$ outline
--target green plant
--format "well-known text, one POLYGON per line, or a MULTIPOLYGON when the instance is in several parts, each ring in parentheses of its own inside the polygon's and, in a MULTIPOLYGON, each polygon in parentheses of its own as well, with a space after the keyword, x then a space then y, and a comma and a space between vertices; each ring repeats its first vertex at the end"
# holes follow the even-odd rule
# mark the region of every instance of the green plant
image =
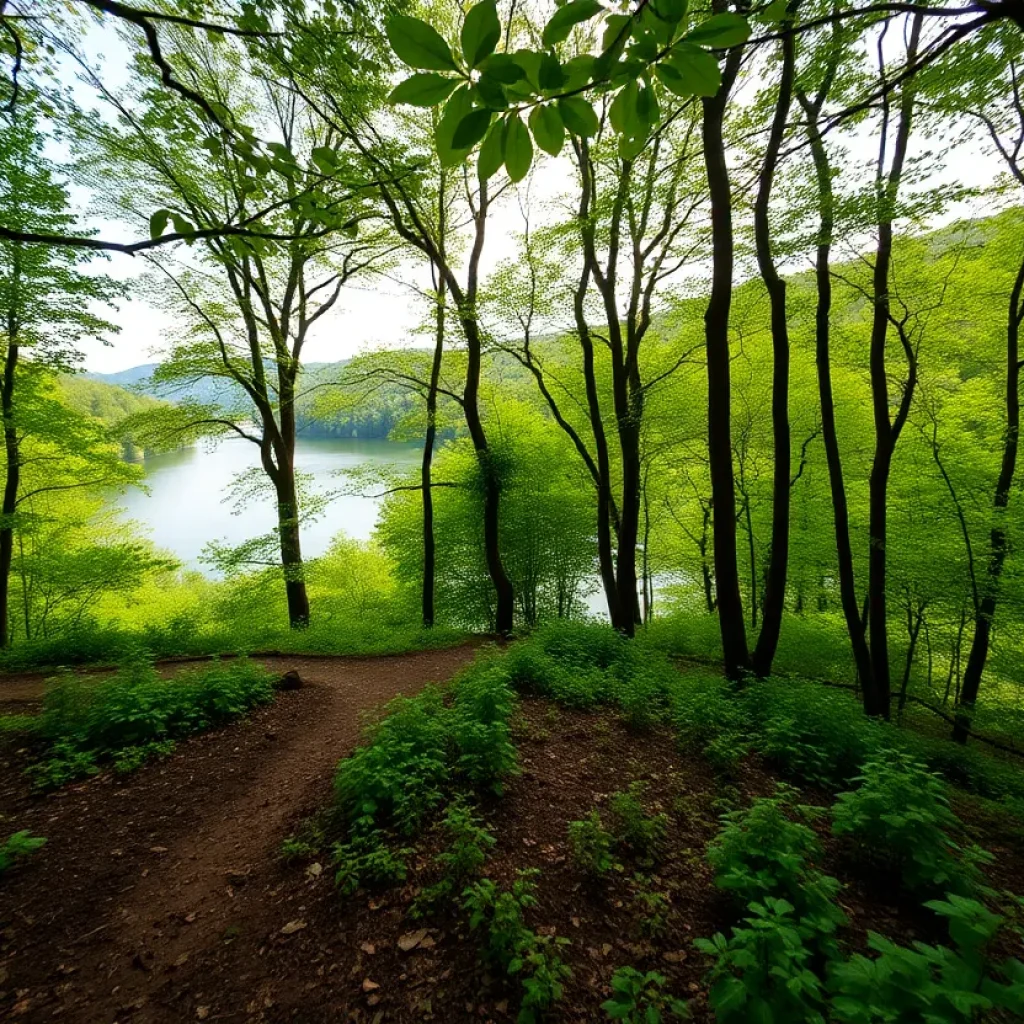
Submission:
POLYGON ((633 881, 633 895, 640 909, 639 929, 642 934, 650 938, 657 938, 668 929, 668 916, 671 906, 670 901, 666 894, 649 888, 649 879, 642 875, 635 875, 633 881))
POLYGON ((291 834, 282 842, 281 853, 282 858, 287 864, 311 856, 316 852, 317 848, 313 843, 303 838, 291 834))
POLYGON ((496 842, 492 834, 473 813, 471 807, 462 800, 452 802, 448 807, 441 826, 449 839, 449 846, 434 857, 434 863, 441 871, 441 877, 438 882, 422 891, 411 908, 412 916, 419 917, 427 913, 441 901, 453 895, 458 886, 477 873, 496 842))
POLYGON ((666 837, 669 820, 667 813, 649 814, 642 801, 647 785, 641 781, 634 781, 626 791, 613 794, 609 805, 616 822, 615 837, 631 848, 636 855, 642 858, 653 858, 666 837))
POLYGON ((720 933, 709 939, 699 939, 694 942, 698 949, 714 959, 710 974, 709 1002, 719 1024, 748 1024, 753 1021, 778 1022, 788 1024, 823 1024, 824 990, 812 967, 815 954, 805 941, 810 937, 793 915, 794 906, 786 901, 768 896, 763 902, 750 903, 743 926, 734 928, 729 939, 720 933))
POLYGON ((154 741, 136 746, 128 747, 119 750, 113 754, 113 766, 116 773, 123 774, 128 774, 136 770, 149 759, 155 757, 163 758, 170 755, 176 747, 176 742, 173 738, 160 741, 154 741))
POLYGON ((332 856, 336 869, 335 880, 343 895, 350 895, 360 888, 374 889, 387 887, 405 880, 407 876, 406 859, 415 851, 408 847, 394 848, 388 845, 387 837, 378 831, 357 832, 348 842, 335 844, 332 850, 332 856))
POLYGON ((0 735, 9 734, 35 732, 38 728, 38 719, 35 715, 21 714, 6 714, 0 716, 0 735))
POLYGON ((451 733, 458 752, 456 766, 473 787, 479 790, 487 789, 500 794, 503 778, 515 770, 517 757, 516 750, 511 740, 510 720, 515 709, 515 697, 506 672, 497 664, 491 663, 465 675, 455 687, 451 724, 451 733))
POLYGON ((898 751, 889 751, 866 762, 855 781, 859 783, 857 789, 839 794, 833 809, 833 833, 838 836, 849 835, 858 840, 861 850, 872 856, 882 856, 899 870, 906 885, 914 891, 969 891, 979 876, 973 862, 986 857, 973 852, 965 860, 959 846, 950 838, 949 831, 960 829, 961 823, 950 808, 944 783, 908 754, 898 751))
POLYGON ((25 773, 34 789, 41 792, 56 789, 75 779, 97 774, 100 770, 96 762, 97 756, 93 751, 79 750, 68 742, 57 742, 50 748, 49 757, 26 768, 25 773))
POLYGON ((925 905, 947 919, 954 948, 915 942, 912 947, 903 947, 875 933, 869 933, 868 946, 879 955, 873 959, 857 954, 845 963, 834 965, 830 978, 833 1018, 843 1024, 969 1024, 983 1014, 1004 1009, 1020 1018, 1024 1013, 1024 964, 1013 959, 995 965, 986 953, 1003 924, 1003 919, 974 900, 951 894, 946 901, 934 901, 925 905))
POLYGON ((572 860, 586 875, 597 876, 605 874, 617 865, 613 853, 614 837, 605 829, 599 812, 594 810, 586 818, 570 822, 567 829, 570 853, 572 860))
POLYGON ((559 937, 539 936, 525 925, 524 912, 536 904, 536 879, 540 873, 536 868, 520 871, 510 890, 501 890, 493 880, 485 878, 471 885, 464 891, 461 906, 469 914, 470 930, 485 930, 486 938, 482 951, 486 960, 504 970, 507 974, 520 976, 523 993, 519 1024, 533 1024, 541 1013, 562 997, 565 982, 571 975, 571 971, 551 948, 567 945, 569 940, 559 937))
POLYGON ((708 849, 707 858, 716 872, 715 884, 735 894, 743 906, 753 901, 763 903, 769 898, 785 900, 794 910, 803 927, 812 929, 825 943, 847 919, 836 903, 841 883, 816 869, 812 862, 822 853, 814 830, 804 823, 792 820, 791 815, 814 816, 816 809, 793 803, 794 793, 789 787, 779 786, 774 796, 756 799, 748 808, 727 813, 722 817, 723 827, 708 849))
POLYGON ((612 997, 602 1004, 602 1008, 610 1019, 632 1024, 659 1024, 670 1019, 687 1020, 691 1016, 686 1002, 664 991, 666 980, 664 976, 654 971, 643 973, 631 967, 621 967, 616 970, 611 980, 612 997))
POLYGON ((47 843, 45 838, 32 836, 28 830, 23 830, 13 834, 4 842, 0 846, 0 876, 16 863, 26 859, 47 843))

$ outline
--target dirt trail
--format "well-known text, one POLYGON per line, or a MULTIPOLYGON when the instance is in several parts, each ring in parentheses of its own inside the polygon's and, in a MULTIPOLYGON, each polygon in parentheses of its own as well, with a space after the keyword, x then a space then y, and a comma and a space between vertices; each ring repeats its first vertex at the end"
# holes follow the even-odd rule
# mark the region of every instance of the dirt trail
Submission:
MULTIPOLYGON (((472 647, 368 659, 265 659, 274 672, 296 668, 307 685, 301 691, 281 694, 274 705, 225 730, 186 741, 169 760, 147 766, 126 781, 104 776, 41 800, 30 798, 11 782, 10 764, 0 764, 0 820, 4 834, 24 828, 49 839, 34 861, 7 878, 0 892, 0 1018, 8 1011, 14 1020, 83 1022, 176 1020, 166 1007, 189 960, 232 937, 262 929, 274 935, 302 912, 274 889, 280 845, 299 817, 327 799, 333 767, 358 739, 361 715, 399 693, 412 694, 428 682, 445 680, 475 655, 472 647)), ((201 1005, 202 993, 190 993, 188 1002, 201 1005)))

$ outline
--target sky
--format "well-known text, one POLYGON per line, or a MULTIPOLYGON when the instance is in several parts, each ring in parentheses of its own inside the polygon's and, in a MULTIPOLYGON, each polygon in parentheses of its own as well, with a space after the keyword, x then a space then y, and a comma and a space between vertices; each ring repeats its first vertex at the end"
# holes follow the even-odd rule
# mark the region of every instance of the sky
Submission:
MULTIPOLYGON (((350 357, 364 350, 421 343, 415 333, 430 313, 421 293, 429 287, 429 275, 424 261, 409 261, 387 274, 356 279, 344 289, 337 305, 315 328, 305 350, 304 362, 328 362, 350 357)), ((120 327, 120 332, 82 344, 85 370, 107 374, 159 359, 174 322, 169 314, 147 302, 140 287, 131 287, 147 267, 142 259, 116 253, 93 262, 97 271, 128 282, 128 296, 116 311, 104 311, 105 316, 120 327)), ((517 253, 516 235, 523 230, 523 218, 517 197, 510 195, 494 209, 489 224, 483 267, 485 274, 517 253)), ((938 184, 944 181, 983 186, 991 182, 1001 170, 997 156, 977 141, 950 153, 938 184)), ((111 31, 96 28, 85 36, 82 48, 100 63, 106 83, 115 88, 124 83, 129 54, 126 45, 111 31)), ((567 187, 571 171, 566 159, 541 161, 529 178, 529 206, 542 211, 567 187)), ((88 197, 76 189, 73 194, 86 211, 85 221, 98 227, 103 238, 118 241, 137 241, 143 234, 135 225, 98 220, 88 216, 88 197)), ((83 106, 96 106, 96 95, 76 81, 69 67, 60 74, 75 89, 83 106)), ((978 207, 960 205, 947 211, 943 221, 982 212, 978 207)), ((866 156, 873 147, 871 138, 852 140, 853 156, 861 146, 866 156)))

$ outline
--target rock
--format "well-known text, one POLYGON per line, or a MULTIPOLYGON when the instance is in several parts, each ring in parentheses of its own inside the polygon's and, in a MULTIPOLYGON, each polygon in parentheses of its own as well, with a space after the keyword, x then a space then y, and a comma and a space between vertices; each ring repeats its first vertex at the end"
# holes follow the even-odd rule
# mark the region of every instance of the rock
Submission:
POLYGON ((427 929, 421 929, 416 931, 404 934, 396 941, 399 949, 404 952, 409 952, 419 946, 427 937, 427 929))
POLYGON ((302 689, 303 684, 302 680, 297 671, 293 669, 288 671, 283 674, 276 684, 277 689, 283 691, 290 691, 302 689))

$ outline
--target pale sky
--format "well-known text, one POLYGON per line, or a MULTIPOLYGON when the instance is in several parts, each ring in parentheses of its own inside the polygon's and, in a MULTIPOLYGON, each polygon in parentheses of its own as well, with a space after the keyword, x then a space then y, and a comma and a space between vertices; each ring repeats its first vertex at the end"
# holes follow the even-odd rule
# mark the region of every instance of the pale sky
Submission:
MULTIPOLYGON (((347 358, 369 348, 398 346, 418 343, 412 332, 422 321, 428 309, 416 290, 429 287, 429 277, 424 263, 410 263, 393 271, 389 280, 381 277, 365 278, 346 288, 336 308, 318 324, 305 352, 305 362, 327 362, 347 358)), ((83 344, 86 370, 107 373, 158 360, 172 322, 169 316, 140 297, 122 301, 119 311, 103 313, 122 328, 117 335, 83 344)), ((952 153, 936 185, 954 181, 970 185, 988 185, 1003 170, 997 157, 985 146, 975 141, 952 153)), ((485 273, 516 254, 515 234, 524 228, 519 204, 511 194, 495 208, 489 226, 483 266, 485 273)), ((95 29, 82 42, 92 58, 106 52, 102 63, 105 82, 114 87, 124 82, 128 56, 125 46, 112 31, 95 29)), ((572 170, 564 159, 544 159, 531 175, 530 194, 532 208, 542 210, 563 192, 572 170)), ((97 271, 129 282, 145 271, 146 263, 141 259, 115 253, 107 260, 95 260, 97 271)), ((136 241, 142 235, 130 225, 97 222, 103 237, 118 241, 136 241)), ((944 220, 986 212, 962 206, 947 213, 944 220)), ((95 106, 96 97, 76 84, 83 106, 95 106)), ((64 80, 73 80, 69 71, 64 80)))

